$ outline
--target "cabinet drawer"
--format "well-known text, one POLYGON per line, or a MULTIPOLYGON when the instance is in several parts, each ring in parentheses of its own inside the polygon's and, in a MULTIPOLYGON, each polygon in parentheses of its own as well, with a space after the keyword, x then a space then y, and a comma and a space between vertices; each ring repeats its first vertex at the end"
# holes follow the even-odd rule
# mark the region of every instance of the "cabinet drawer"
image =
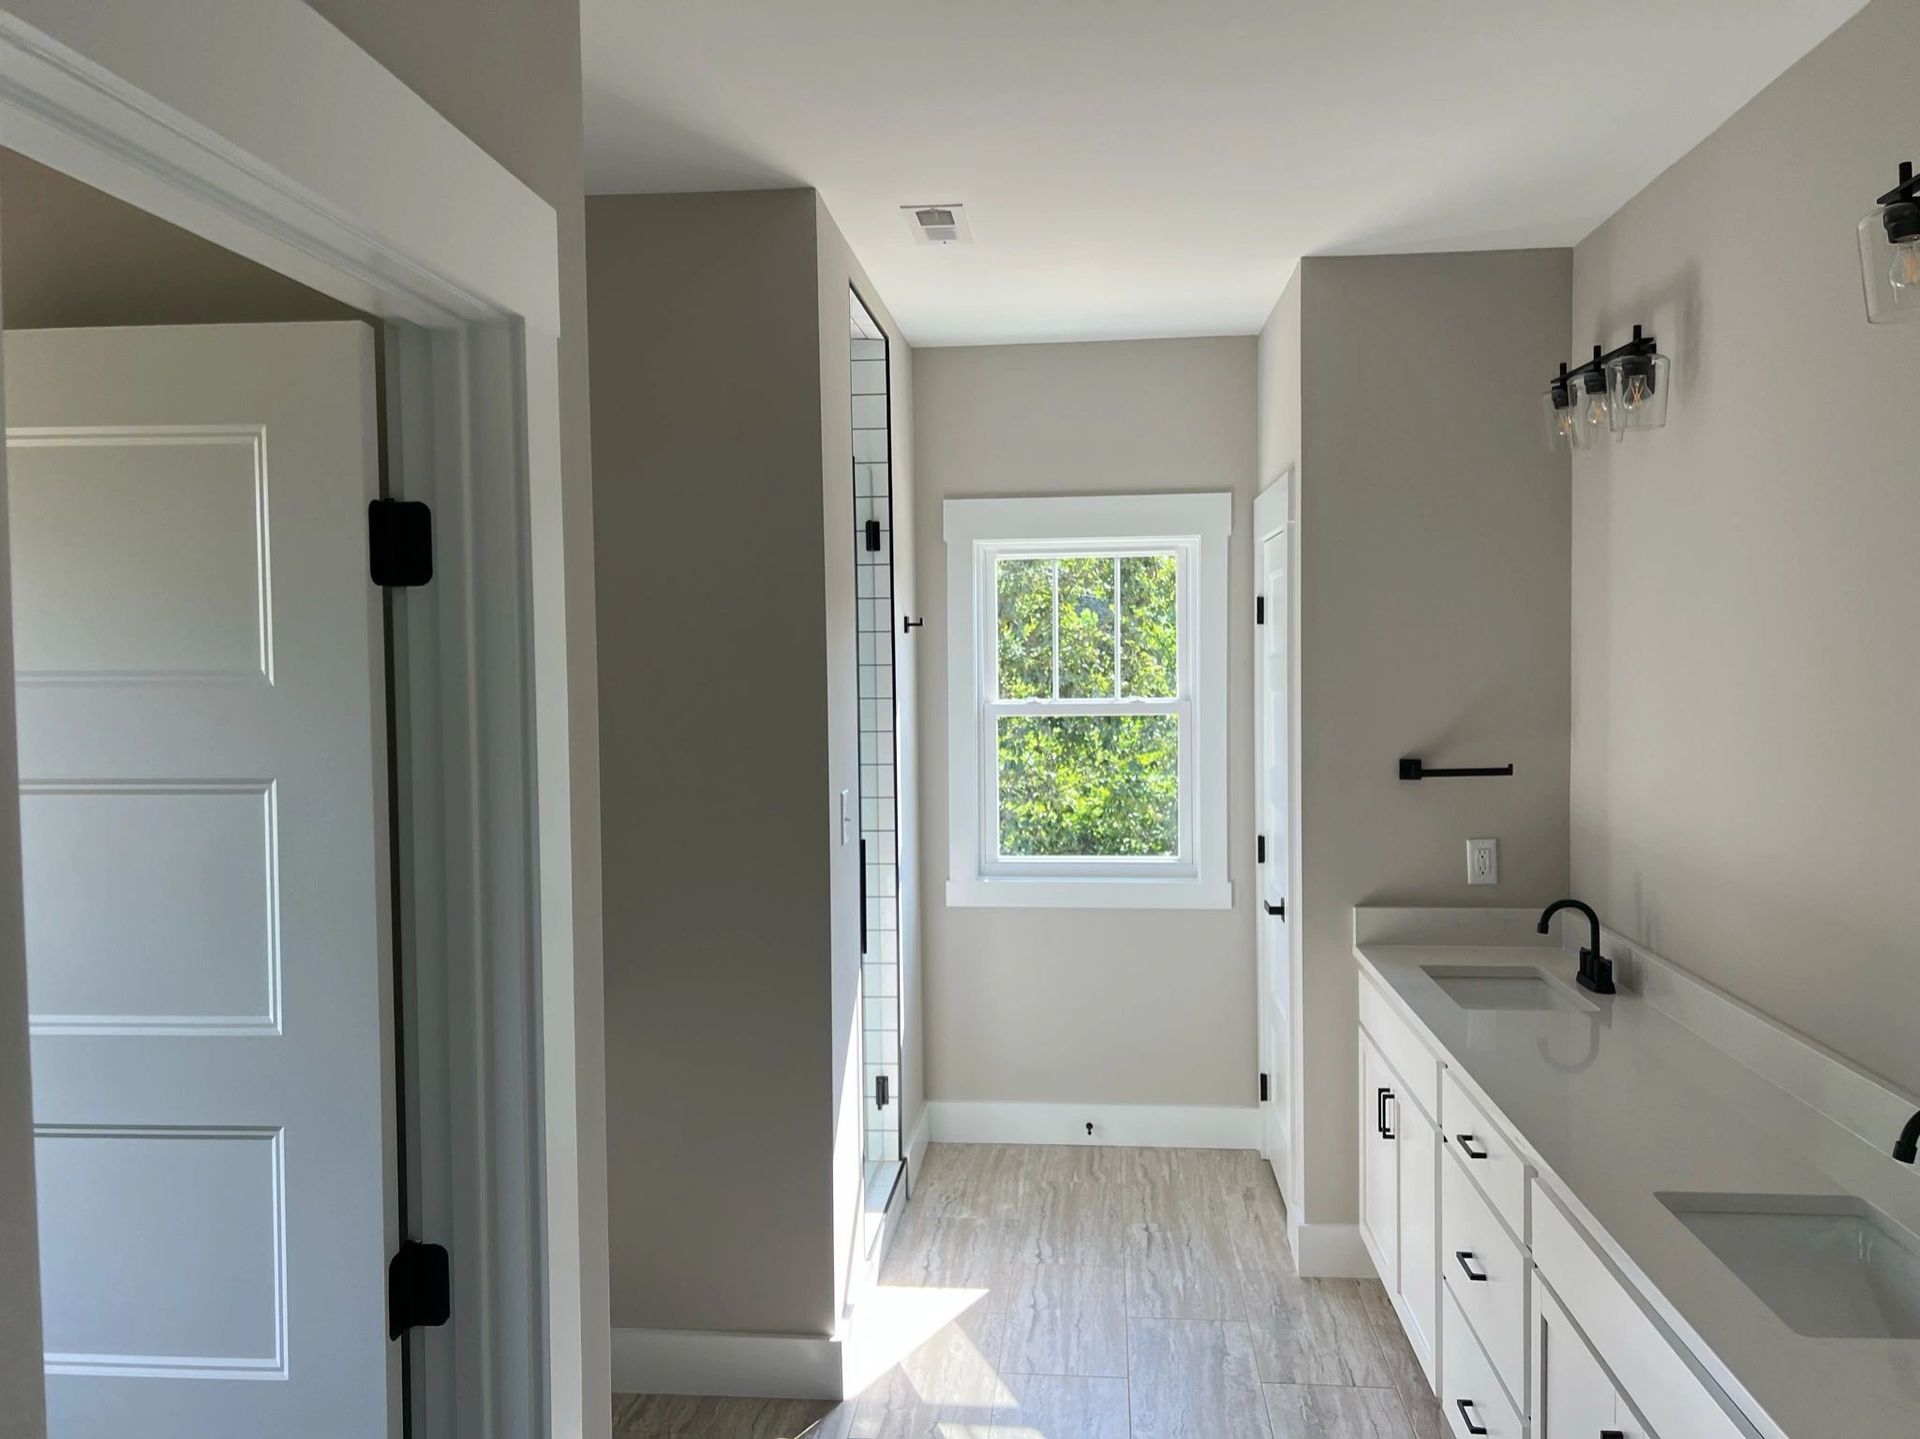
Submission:
POLYGON ((1442 1162, 1441 1221, 1441 1269, 1447 1287, 1470 1322, 1509 1396, 1523 1396, 1526 1391, 1526 1354, 1529 1272, 1526 1256, 1465 1172, 1457 1154, 1450 1154, 1442 1162))
POLYGON ((1404 1083, 1410 1099, 1420 1107, 1430 1122, 1440 1115, 1439 1095, 1440 1062, 1419 1039, 1412 1027, 1395 1014, 1370 977, 1362 970, 1359 986, 1359 1021, 1404 1083))
POLYGON ((1459 1157, 1468 1176, 1476 1182, 1515 1237, 1526 1243, 1527 1166, 1511 1144, 1449 1070, 1442 1074, 1441 1122, 1446 1145, 1459 1157))
POLYGON ((1444 1297, 1445 1312, 1442 1325, 1441 1405, 1455 1439, 1522 1439, 1522 1419, 1496 1377, 1492 1366, 1479 1344, 1451 1291, 1444 1297))
POLYGON ((1697 1374, 1632 1293, 1616 1277, 1536 1179, 1532 1185, 1533 1255, 1542 1275, 1572 1320, 1577 1323, 1632 1405, 1640 1410, 1655 1433, 1692 1439, 1741 1439, 1747 1431, 1731 1417, 1715 1386, 1697 1374))

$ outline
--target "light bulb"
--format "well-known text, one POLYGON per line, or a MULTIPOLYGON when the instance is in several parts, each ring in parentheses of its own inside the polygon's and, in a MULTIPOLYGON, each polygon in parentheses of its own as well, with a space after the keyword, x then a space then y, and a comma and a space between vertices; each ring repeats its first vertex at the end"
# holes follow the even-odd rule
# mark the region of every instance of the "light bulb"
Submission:
POLYGON ((1590 425, 1598 427, 1607 423, 1607 411, 1604 397, 1596 393, 1589 403, 1587 414, 1587 421, 1590 425))
POLYGON ((1569 408, 1558 413, 1558 426, 1560 434, 1564 437, 1571 437, 1575 428, 1576 420, 1572 410, 1569 408))
POLYGON ((1639 409, 1648 397, 1647 377, 1636 374, 1629 379, 1623 393, 1622 401, 1625 408, 1630 411, 1639 409))
POLYGON ((1897 290, 1920 288, 1920 239, 1893 245, 1894 257, 1889 276, 1892 287, 1897 290))

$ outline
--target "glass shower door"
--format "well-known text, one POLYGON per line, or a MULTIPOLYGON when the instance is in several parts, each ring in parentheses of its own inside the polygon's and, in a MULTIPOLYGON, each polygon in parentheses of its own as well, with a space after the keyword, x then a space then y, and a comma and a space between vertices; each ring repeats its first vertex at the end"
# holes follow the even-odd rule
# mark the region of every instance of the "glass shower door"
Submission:
POLYGON ((894 604, 888 339, 856 294, 850 292, 852 427, 858 664, 860 841, 862 861, 861 1047, 864 1096, 864 1173, 869 1243, 875 1238, 902 1171, 899 1089, 901 1068, 899 886, 896 720, 894 681, 895 608, 894 604))

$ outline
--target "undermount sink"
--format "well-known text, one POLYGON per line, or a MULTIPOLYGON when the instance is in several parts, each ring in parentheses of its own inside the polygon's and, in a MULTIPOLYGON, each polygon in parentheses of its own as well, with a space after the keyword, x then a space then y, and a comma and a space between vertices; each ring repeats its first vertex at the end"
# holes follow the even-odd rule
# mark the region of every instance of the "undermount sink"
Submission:
POLYGON ((1920 1255, 1897 1227, 1874 1207, 1853 1197, 1749 1194, 1661 1193, 1659 1200, 1789 1328, 1807 1337, 1920 1340, 1920 1255))
POLYGON ((1428 965, 1421 968, 1462 1009, 1475 1010, 1597 1012, 1598 1007, 1546 972, 1533 966, 1472 966, 1428 965))

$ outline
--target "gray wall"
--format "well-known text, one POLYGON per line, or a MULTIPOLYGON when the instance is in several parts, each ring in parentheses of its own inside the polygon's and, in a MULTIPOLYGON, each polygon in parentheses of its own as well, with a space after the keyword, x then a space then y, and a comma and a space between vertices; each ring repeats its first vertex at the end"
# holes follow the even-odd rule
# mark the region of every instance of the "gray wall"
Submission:
POLYGON ((1872 327, 1865 322, 1853 226, 1920 143, 1912 80, 1920 61, 1920 5, 1876 0, 1584 241, 1574 253, 1574 341, 1612 343, 1642 321, 1673 356, 1675 380, 1667 428, 1574 459, 1572 846, 1574 884, 1611 925, 1854 1061, 1920 1094, 1920 980, 1910 907, 1920 887, 1920 667, 1913 662, 1920 621, 1920 467, 1912 444, 1920 384, 1920 326, 1872 327))
POLYGON ((1255 489, 1255 342, 1249 338, 925 349, 916 353, 915 442, 921 606, 934 618, 914 639, 920 670, 927 1094, 935 1100, 1217 1105, 1253 1104, 1255 1071, 1252 822, 1251 566, 1244 537, 1255 489), (1236 907, 1220 911, 1063 910, 949 907, 943 900, 947 866, 947 684, 941 501, 958 496, 1127 493, 1166 491, 1232 491, 1236 529, 1230 584, 1230 762, 1233 799, 1229 846, 1236 907))
POLYGON ((1299 791, 1301 798, 1300 991, 1306 1048, 1303 1220, 1351 1224, 1356 1212, 1355 1096, 1357 983, 1351 952, 1351 906, 1362 903, 1529 905, 1556 897, 1567 883, 1569 497, 1567 461, 1548 452, 1539 436, 1538 392, 1566 351, 1571 256, 1564 250, 1306 260, 1268 327, 1262 396, 1263 474, 1287 465, 1287 442, 1298 429, 1299 791), (1394 764, 1403 754, 1467 765, 1514 763, 1513 778, 1401 783, 1394 764), (1489 889, 1465 886, 1465 839, 1491 835, 1501 839, 1501 883, 1489 889), (1298 359, 1290 350, 1298 299, 1298 359))
MULTIPOLYGON (((838 792, 858 793, 848 284, 859 283, 877 320, 894 326, 815 194, 799 190, 674 196, 596 196, 588 206, 605 804, 606 917, 614 1324, 618 1327, 829 1334, 836 1328, 859 1220, 863 1109, 853 1038, 859 1029, 858 848, 838 840, 838 792)), ((911 399, 910 351, 893 332, 893 387, 902 406, 911 399)), ((900 463, 894 485, 911 516, 911 467, 900 463)), ((902 1098, 910 1124, 920 1086, 910 1070, 902 1098)))
POLYGON ((587 204, 605 820, 608 1072, 614 1326, 825 1333, 832 1331, 830 1043, 835 870, 852 900, 853 865, 840 866, 830 813, 830 749, 824 586, 818 304, 813 193, 791 191, 720 195, 594 197, 587 204))
POLYGON ((10 150, 0 149, 0 273, 4 278, 4 326, 9 329, 326 320, 368 318, 352 308, 194 234, 10 150))

